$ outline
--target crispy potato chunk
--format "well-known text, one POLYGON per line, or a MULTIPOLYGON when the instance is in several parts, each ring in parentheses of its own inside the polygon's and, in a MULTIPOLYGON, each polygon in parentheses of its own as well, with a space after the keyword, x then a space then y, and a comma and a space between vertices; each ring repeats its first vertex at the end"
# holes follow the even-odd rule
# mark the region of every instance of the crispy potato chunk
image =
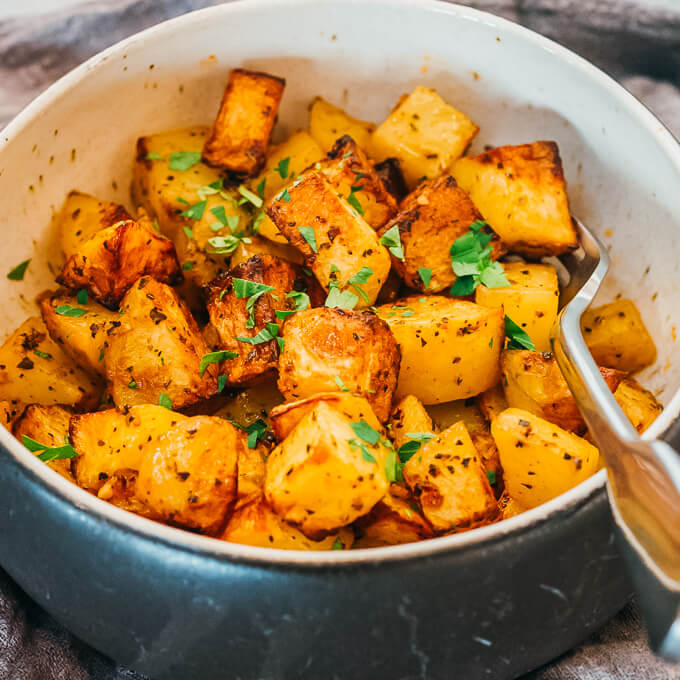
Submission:
POLYGON ((311 268, 318 280, 327 292, 333 283, 341 290, 347 289, 356 293, 356 286, 352 289, 350 280, 362 271, 370 270, 366 283, 360 284, 361 292, 357 296, 358 306, 367 306, 373 304, 390 271, 390 254, 380 243, 378 236, 372 228, 346 200, 338 195, 335 187, 318 171, 310 171, 303 175, 288 188, 285 194, 279 194, 267 204, 266 212, 289 242, 303 254, 307 266, 311 268))
POLYGON ((61 248, 66 260, 80 251, 83 245, 99 231, 112 226, 122 221, 133 219, 123 206, 112 202, 100 200, 94 196, 74 190, 69 193, 60 211, 55 219, 54 225, 58 231, 61 248))
POLYGON ((532 257, 562 254, 578 247, 578 238, 570 216, 563 170, 558 148, 554 142, 539 141, 529 144, 499 147, 485 152, 479 156, 461 158, 453 165, 452 172, 460 187, 467 192, 474 203, 510 250, 532 257))
POLYGON ((504 340, 504 310, 483 307, 470 302, 438 296, 423 298, 414 296, 400 300, 395 304, 378 306, 378 315, 387 321, 400 347, 402 357, 397 387, 395 395, 398 399, 411 393, 426 405, 450 401, 476 395, 494 385, 500 378, 499 356, 504 340))
POLYGON ((489 288, 480 284, 475 291, 475 301, 479 304, 491 307, 503 307, 507 315, 528 334, 539 352, 547 352, 551 351, 550 336, 552 327, 557 317, 559 298, 559 290, 556 270, 552 265, 532 264, 513 262, 502 265, 511 287, 489 288))
POLYGON ((399 371, 400 353, 394 337, 388 325, 373 313, 334 308, 320 307, 299 312, 287 320, 283 329, 284 347, 279 360, 279 390, 288 399, 297 399, 311 396, 317 393, 345 389, 363 396, 368 400, 379 419, 384 422, 388 417, 399 371))
POLYGON ((438 532, 447 532, 483 525, 495 520, 498 514, 498 508, 484 468, 465 425, 460 422, 452 426, 424 445, 407 461, 403 468, 404 479, 412 491, 430 525, 438 532))
POLYGON ((97 492, 97 497, 115 506, 130 512, 158 521, 162 518, 137 497, 137 485, 138 471, 130 469, 122 469, 109 476, 97 492))
MULTIPOLYGON (((468 231, 471 224, 483 219, 465 192, 457 187, 453 176, 445 175, 422 183, 400 203, 398 215, 383 227, 381 234, 397 225, 401 238, 404 260, 392 256, 393 266, 409 287, 418 290, 432 292, 439 292, 449 288, 457 278, 452 268, 450 251, 451 245, 468 231), (422 267, 431 271, 431 278, 427 287, 419 272, 422 267)), ((496 234, 491 241, 493 248, 492 259, 497 259, 505 252, 496 234)))
MULTIPOLYGON (((21 442, 24 435, 49 448, 60 447, 68 442, 69 428, 70 419, 73 413, 72 409, 56 405, 48 406, 43 406, 36 404, 30 404, 16 421, 13 427, 13 434, 21 442)), ((45 463, 71 482, 75 481, 71 471, 71 459, 58 459, 45 463)), ((42 452, 36 452, 37 455, 42 452)))
POLYGON ((315 139, 324 152, 329 152, 339 138, 347 135, 353 138, 361 148, 368 149, 371 134, 375 129, 375 124, 357 119, 320 97, 316 97, 313 101, 310 108, 310 120, 309 127, 311 136, 315 139))
POLYGON ((211 134, 203 149, 203 160, 209 165, 222 168, 233 173, 250 176, 258 172, 265 160, 265 154, 277 116, 279 104, 285 87, 285 79, 264 73, 242 69, 233 69, 230 75, 211 134))
POLYGON ((407 434, 422 433, 434 433, 432 420, 426 409, 418 399, 412 395, 407 395, 398 402, 391 414, 389 424, 389 435, 396 449, 398 449, 406 443, 413 440, 407 434))
POLYGON ((245 435, 224 419, 206 416, 198 416, 179 422, 160 437, 143 446, 136 488, 136 495, 162 519, 169 523, 211 534, 222 526, 237 493, 237 462, 246 449, 245 435))
POLYGON ((223 540, 234 543, 281 549, 296 550, 320 550, 347 549, 352 546, 353 536, 351 530, 343 529, 318 541, 312 540, 297 529, 280 518, 269 506, 263 498, 257 498, 234 511, 225 530, 220 537, 223 540))
POLYGON ((381 433, 371 427, 376 436, 373 444, 363 439, 354 429, 358 424, 324 402, 319 402, 312 411, 305 415, 280 445, 275 448, 268 458, 265 485, 265 496, 275 512, 287 521, 295 525, 307 536, 318 538, 350 523, 368 512, 386 493, 388 486, 385 465, 389 450, 380 438, 381 433))
POLYGON ((477 396, 476 401, 478 406, 488 423, 489 423, 499 414, 509 407, 501 384, 498 384, 483 392, 477 396))
POLYGON ((115 310, 123 296, 140 276, 149 275, 162 282, 171 284, 180 283, 182 275, 173 243, 137 221, 129 220, 100 231, 80 246, 79 250, 68 259, 56 281, 73 290, 84 289, 105 306, 115 310))
POLYGON ((237 472, 238 476, 237 481, 237 507, 249 502, 258 497, 263 497, 264 493, 264 484, 266 472, 265 458, 263 452, 267 450, 260 446, 252 449, 246 446, 238 450, 237 472))
POLYGON ((598 364, 630 372, 635 372, 653 364, 656 359, 656 347, 634 302, 627 299, 621 299, 604 305, 586 310, 582 317, 581 325, 585 340, 593 357, 598 364))
POLYGON ((92 409, 98 404, 102 391, 101 381, 90 375, 68 357, 59 345, 50 338, 44 323, 39 317, 30 317, 8 337, 0 349, 0 399, 25 404, 36 403, 45 406, 57 404, 68 405, 80 410, 92 409))
POLYGON ((503 520, 516 516, 527 510, 525 509, 505 492, 498 500, 498 504, 501 511, 503 520))
MULTIPOLYGON (((501 367, 503 374, 503 383, 505 394, 509 407, 527 410, 551 422, 568 431, 581 435, 586 432, 586 425, 574 398, 571 393, 554 357, 550 354, 543 354, 526 350, 504 350, 501 356, 501 367)), ((623 377, 622 372, 600 366, 600 372, 610 388, 614 393, 623 377)))
POLYGON ((109 345, 105 352, 105 369, 110 393, 116 406, 143 404, 158 404, 162 393, 168 396, 174 409, 183 408, 217 393, 217 370, 214 364, 208 365, 202 375, 200 368, 201 359, 209 350, 189 310, 170 287, 144 276, 129 290, 121 304, 120 326, 115 328, 108 339, 109 345))
POLYGON ((96 493, 112 475, 123 470, 139 470, 145 446, 158 439, 179 422, 186 420, 185 416, 160 406, 147 404, 123 409, 111 409, 94 413, 73 416, 70 423, 70 439, 75 450, 79 455, 73 461, 73 469, 76 480, 80 486, 96 493))
POLYGON ((282 321, 275 311, 288 312, 295 308, 294 298, 288 296, 292 293, 308 291, 311 304, 319 304, 324 297, 313 280, 307 277, 298 266, 269 255, 257 255, 211 282, 207 290, 207 309, 219 339, 217 349, 237 353, 236 358, 226 360, 222 365, 229 385, 247 385, 270 378, 275 375, 280 353, 278 341, 273 339, 251 343, 237 338, 255 338, 273 324, 277 327, 282 321), (248 307, 250 297, 237 297, 238 290, 233 287, 235 278, 273 287, 270 291, 265 292, 255 300, 252 314, 248 307))
POLYGON ((374 165, 375 169, 385 188, 394 198, 398 203, 405 198, 408 193, 408 188, 406 185, 398 158, 387 158, 383 161, 374 165))
POLYGON ((3 400, 0 403, 0 425, 4 426, 6 429, 10 430, 17 417, 21 414, 20 409, 21 407, 19 402, 14 402, 3 400))
POLYGON ((53 340, 61 345, 64 351, 80 366, 95 374, 104 375, 103 353, 108 344, 108 332, 120 325, 120 315, 90 300, 83 306, 78 303, 77 298, 57 293, 49 292, 40 298, 39 305, 43 320, 53 340), (78 316, 69 316, 67 308, 81 309, 84 313, 78 316), (59 313, 55 310, 59 308, 68 313, 59 313))
POLYGON ((339 193, 348 198, 367 223, 378 230, 396 214, 397 204, 394 198, 386 189, 369 159, 351 136, 345 135, 336 141, 325 160, 320 163, 320 170, 339 193), (357 202, 362 210, 356 207, 357 202))
POLYGON ((372 135, 370 147, 372 156, 381 161, 388 157, 399 158, 407 184, 412 189, 423 177, 430 178, 436 177, 449 167, 451 163, 461 156, 479 129, 468 117, 445 102, 435 90, 418 85, 409 95, 404 95, 387 118, 372 135))
POLYGON ((614 392, 614 397, 636 430, 641 434, 650 426, 663 410, 663 406, 658 402, 653 394, 631 378, 623 378, 614 392))
POLYGON ((513 499, 528 509, 535 507, 559 495, 588 478, 598 470, 599 450, 585 440, 525 410, 509 408, 494 419, 491 425, 491 432, 500 453, 506 490, 513 499))
POLYGON ((251 236, 248 243, 241 241, 231 256, 230 263, 231 268, 235 267, 246 262, 253 257, 257 255, 268 255, 292 263, 302 265, 304 260, 300 252, 291 246, 255 236, 251 236))

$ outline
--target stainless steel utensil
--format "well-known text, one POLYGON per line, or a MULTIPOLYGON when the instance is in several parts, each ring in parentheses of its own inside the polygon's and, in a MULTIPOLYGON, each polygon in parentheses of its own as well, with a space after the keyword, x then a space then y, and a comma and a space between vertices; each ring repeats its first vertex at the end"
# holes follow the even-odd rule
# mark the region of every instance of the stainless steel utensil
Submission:
POLYGON ((604 380, 585 343, 580 324, 582 314, 592 301, 609 267, 610 261, 606 248, 582 223, 576 221, 582 247, 561 259, 571 278, 561 291, 561 310, 554 328, 553 348, 556 359, 573 394, 607 467, 609 496, 618 531, 619 547, 628 566, 648 626, 651 647, 668 660, 680 660, 680 455, 663 440, 646 441, 639 436, 622 411, 604 380))

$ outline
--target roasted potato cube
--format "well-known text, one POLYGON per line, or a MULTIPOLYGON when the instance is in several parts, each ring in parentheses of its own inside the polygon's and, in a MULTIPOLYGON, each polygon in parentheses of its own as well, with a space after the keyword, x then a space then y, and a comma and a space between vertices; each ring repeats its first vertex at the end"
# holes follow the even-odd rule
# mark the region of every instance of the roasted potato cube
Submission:
POLYGON ((508 405, 503 388, 500 383, 483 392, 477 396, 476 401, 478 406, 488 423, 489 423, 501 412, 508 408, 508 405))
POLYGON ((107 345, 109 331, 120 325, 120 315, 100 305, 91 299, 84 305, 79 304, 77 298, 57 293, 47 293, 38 301, 43 320, 53 340, 60 344, 65 353, 73 359, 78 365, 95 374, 104 375, 104 350, 107 345), (77 316, 70 315, 75 309, 77 316))
POLYGON ((398 158, 388 158, 383 161, 374 165, 376 172, 382 181, 385 188, 395 199, 398 203, 405 198, 408 193, 408 188, 406 185, 398 158))
MULTIPOLYGON (((458 188, 452 176, 446 175, 422 183, 400 203, 398 215, 383 227, 380 233, 384 233, 396 225, 400 234, 404 259, 392 256, 393 266, 408 286, 417 290, 432 292, 439 292, 449 288, 457 278, 452 268, 450 250, 453 243, 460 237, 467 233, 471 224, 483 219, 465 192, 458 188), (419 272, 422 268, 430 270, 430 278, 426 285, 419 272)), ((495 260, 505 252, 498 238, 495 234, 491 242, 493 249, 491 257, 495 260)))
POLYGON ((499 508, 502 514, 502 519, 504 520, 519 515, 527 509, 525 509, 505 492, 504 492, 498 501, 499 508))
POLYGON ((113 226, 122 221, 133 219, 122 205, 98 199, 94 196, 73 190, 69 193, 60 211, 55 219, 54 225, 58 232, 61 247, 65 260, 79 252, 84 243, 94 236, 98 231, 113 226))
POLYGON ((82 487, 96 493, 112 475, 123 470, 133 470, 138 471, 142 460, 144 447, 158 441, 160 437, 181 421, 187 420, 185 416, 160 406, 149 404, 122 409, 114 409, 73 416, 70 423, 70 438, 75 451, 79 454, 73 461, 73 470, 77 483, 82 487))
POLYGON ((105 306, 116 310, 122 297, 140 276, 149 275, 164 283, 174 284, 181 282, 182 276, 173 242, 134 220, 129 220, 99 231, 91 238, 80 246, 79 250, 68 259, 56 281, 73 290, 84 289, 105 306))
POLYGON ((375 129, 375 124, 357 119, 320 97, 316 97, 313 101, 310 108, 310 120, 309 127, 311 136, 315 139, 324 152, 329 152, 338 139, 347 134, 354 139, 361 148, 368 149, 371 134, 375 129))
POLYGON ((109 476, 97 492, 97 497, 115 506, 125 510, 145 517, 157 521, 161 520, 161 517, 137 497, 137 485, 138 471, 130 469, 122 469, 109 476))
POLYGON ((653 364, 656 359, 656 347, 634 302, 627 299, 620 299, 613 302, 586 310, 582 317, 581 325, 585 340, 593 357, 598 364, 630 372, 635 372, 653 364))
POLYGON ((211 134, 203 149, 203 161, 209 165, 222 168, 232 173, 249 176, 257 173, 263 164, 285 85, 285 79, 265 73, 240 69, 233 69, 230 75, 211 134))
POLYGON ((60 346, 50 338, 44 323, 39 317, 30 317, 8 337, 0 349, 0 399, 24 404, 35 403, 45 406, 57 404, 68 405, 80 410, 95 408, 99 402, 102 391, 101 381, 91 376, 66 355, 60 346))
POLYGON ((398 449, 406 443, 413 440, 408 434, 420 433, 433 434, 434 432, 432 420, 426 409, 418 399, 412 395, 407 395, 398 402, 391 414, 389 431, 390 437, 396 449, 398 449))
POLYGON ((562 254, 578 247, 578 237, 570 216, 563 170, 558 148, 554 142, 539 141, 529 144, 499 147, 485 152, 479 156, 461 158, 453 165, 452 172, 460 187, 467 192, 474 203, 510 250, 532 257, 562 254))
POLYGON ((379 229, 397 213, 397 204, 394 198, 386 189, 369 159, 352 137, 345 135, 337 140, 325 159, 317 166, 327 179, 353 206, 361 214, 365 221, 375 229, 379 229))
POLYGON ((500 378, 499 356, 504 340, 504 310, 483 307, 470 302, 438 296, 418 297, 414 296, 400 300, 395 304, 378 306, 378 315, 387 321, 400 347, 402 357, 395 397, 400 398, 411 393, 427 405, 474 396, 494 385, 500 378))
POLYGON ((318 538, 350 523, 368 512, 386 494, 388 483, 385 467, 390 450, 384 442, 381 433, 362 421, 353 421, 326 403, 320 401, 272 452, 267 460, 265 496, 274 511, 287 521, 295 525, 307 536, 318 538))
MULTIPOLYGON (((581 435, 586 431, 586 424, 561 372, 552 354, 543 354, 526 350, 504 350, 501 356, 501 366, 505 396, 509 407, 527 410, 551 422, 568 431, 581 435)), ((616 390, 623 376, 621 372, 601 366, 600 371, 612 392, 616 390)))
POLYGON ((500 454, 506 490, 511 497, 527 509, 535 507, 561 494, 591 476, 598 468, 599 450, 585 440, 525 410, 510 407, 492 420, 491 431, 500 454))
POLYGON ((539 352, 547 352, 551 351, 550 336, 552 327, 557 317, 559 297, 559 290, 556 270, 552 265, 532 264, 513 262, 502 265, 511 287, 489 288, 480 284, 475 291, 475 301, 479 304, 491 307, 503 307, 507 315, 528 334, 539 352))
POLYGON ((141 404, 158 404, 162 394, 170 399, 173 408, 180 409, 212 396, 217 392, 217 370, 214 364, 201 368, 201 360, 209 351, 195 321, 186 306, 169 286, 144 276, 136 282, 123 299, 121 306, 120 326, 116 327, 108 339, 109 346, 105 351, 105 369, 109 390, 114 402, 118 406, 141 404))
POLYGON ((256 255, 268 255, 291 263, 303 265, 303 258, 300 252, 291 246, 287 244, 280 243, 263 238, 253 236, 248 239, 249 242, 241 241, 231 256, 230 263, 231 268, 244 263, 256 255))
POLYGON ((228 542, 263 547, 293 550, 321 550, 344 549, 351 547, 353 540, 353 535, 350 529, 342 529, 336 534, 330 535, 318 541, 310 539, 297 529, 280 518, 269 506, 263 498, 256 498, 250 502, 235 510, 231 517, 225 530, 220 538, 228 542))
POLYGON ((168 523, 211 534, 222 526, 237 493, 237 462, 246 447, 245 435, 224 419, 206 416, 197 416, 179 422, 160 437, 143 446, 135 494, 160 518, 168 523))
POLYGON ((437 532, 449 532, 486 524, 496 519, 498 512, 497 504, 479 455, 464 424, 460 422, 452 426, 424 445, 403 466, 403 476, 418 502, 425 517, 437 532))
POLYGON ((656 399, 654 395, 631 378, 623 378, 614 392, 614 397, 632 424, 641 435, 663 411, 663 407, 656 399))
POLYGON ((309 291, 311 304, 319 304, 322 296, 314 286, 314 282, 304 275, 298 266, 268 255, 257 255, 211 282, 207 291, 207 307, 211 322, 218 334, 219 342, 215 349, 236 353, 236 357, 225 361, 222 365, 229 385, 245 385, 265 380, 275 375, 280 353, 279 344, 275 338, 278 332, 282 319, 275 311, 286 313, 295 308, 294 298, 288 297, 291 292, 309 291), (256 290, 243 298, 246 283, 235 287, 234 280, 249 281, 265 286, 259 296, 253 300, 252 295, 257 295, 256 290), (262 333, 269 333, 268 340, 262 337, 262 333))
POLYGON ((392 156, 399 159, 408 187, 413 188, 423 177, 430 178, 438 176, 460 157, 480 129, 462 113, 445 102, 435 90, 418 85, 410 94, 402 97, 389 116, 372 134, 370 147, 371 155, 380 161, 392 156))
POLYGON ((246 446, 240 448, 238 452, 237 471, 238 476, 237 481, 237 507, 249 502, 258 497, 263 497, 266 471, 265 458, 263 454, 264 447, 260 446, 253 448, 246 446))
MULTIPOLYGON (((57 405, 43 406, 36 404, 30 404, 16 421, 13 427, 13 434, 21 442, 24 435, 49 448, 61 447, 68 442, 70 419, 73 413, 72 409, 57 405)), ((48 466, 70 481, 75 481, 71 471, 71 459, 65 458, 47 462, 48 466)), ((36 455, 42 452, 38 451, 36 455)))
POLYGON ((283 329, 284 346, 279 359, 279 390, 288 399, 297 399, 311 396, 318 393, 345 389, 365 397, 380 420, 384 421, 388 418, 399 371, 400 353, 394 337, 388 325, 373 313, 334 308, 320 307, 299 312, 287 320, 283 329))
POLYGON ((346 289, 356 293, 358 306, 367 306, 373 304, 390 271, 390 254, 380 243, 378 236, 368 223, 341 197, 320 171, 310 171, 299 178, 283 194, 279 194, 267 204, 266 211, 281 232, 304 256, 306 265, 311 268, 323 288, 328 291, 332 284, 342 290, 346 289), (353 284, 349 281, 361 272, 368 274, 366 282, 353 284))

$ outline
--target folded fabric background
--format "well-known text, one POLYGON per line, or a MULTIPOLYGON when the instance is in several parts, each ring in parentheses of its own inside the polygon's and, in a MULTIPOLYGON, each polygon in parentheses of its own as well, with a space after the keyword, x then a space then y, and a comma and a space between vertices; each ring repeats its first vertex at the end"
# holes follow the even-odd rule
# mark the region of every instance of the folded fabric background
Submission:
MULTIPOLYGON (((485 9, 525 25, 575 50, 608 72, 648 105, 678 137, 680 128, 680 0, 458 0, 463 4, 485 9)), ((137 31, 171 17, 220 2, 216 0, 94 0, 63 11, 37 17, 26 17, 0 22, 0 128, 27 103, 61 75, 100 50, 137 31)), ((10 680, 143 680, 141 675, 119 667, 72 637, 25 596, 0 569, 0 678, 10 680)), ((559 660, 526 676, 525 680, 680 680, 680 667, 667 667, 651 656, 646 647, 646 635, 635 606, 629 605, 597 634, 559 660)))

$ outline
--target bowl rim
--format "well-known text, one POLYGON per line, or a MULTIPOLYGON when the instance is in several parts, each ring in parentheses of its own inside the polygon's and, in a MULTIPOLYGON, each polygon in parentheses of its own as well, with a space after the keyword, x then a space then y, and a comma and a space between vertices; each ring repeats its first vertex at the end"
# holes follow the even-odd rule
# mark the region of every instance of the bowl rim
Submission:
MULTIPOLYGON (((546 503, 507 520, 465 532, 407 544, 357 550, 329 551, 284 550, 231 543, 155 522, 107 503, 69 481, 41 462, 4 428, 0 428, 0 447, 13 458, 13 463, 35 483, 70 507, 90 515, 92 519, 114 525, 118 530, 129 531, 144 539, 214 560, 253 564, 263 567, 311 568, 398 562, 471 547, 478 547, 535 529, 560 515, 573 513, 597 495, 603 493, 606 483, 606 470, 602 470, 580 484, 546 503)), ((356 6, 392 9, 408 7, 462 21, 480 22, 525 41, 534 47, 558 55, 566 65, 580 71, 603 89, 636 119, 666 152, 680 173, 680 147, 671 133, 644 105, 613 79, 594 65, 565 47, 525 27, 487 12, 438 0, 237 0, 233 2, 196 10, 165 21, 134 34, 98 53, 60 78, 24 108, 4 129, 0 138, 0 154, 6 145, 55 101, 74 89, 104 62, 152 36, 186 28, 205 19, 261 12, 273 6, 302 11, 309 4, 342 7, 356 6)), ((677 416, 680 409, 680 389, 671 398, 660 416, 645 434, 644 439, 651 439, 663 432, 677 416)))

